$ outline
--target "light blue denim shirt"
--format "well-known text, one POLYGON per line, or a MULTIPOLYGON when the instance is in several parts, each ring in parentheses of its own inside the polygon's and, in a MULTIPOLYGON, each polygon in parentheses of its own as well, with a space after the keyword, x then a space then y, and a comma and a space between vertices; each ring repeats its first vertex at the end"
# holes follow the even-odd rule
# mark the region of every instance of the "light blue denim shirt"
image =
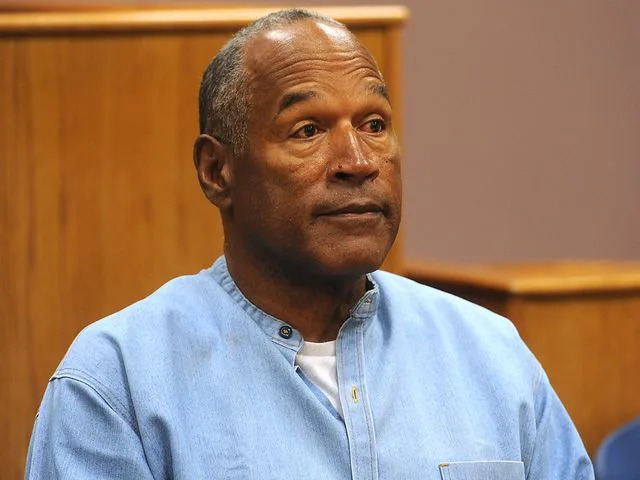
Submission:
POLYGON ((374 286, 359 301, 338 333, 336 355, 343 421, 323 394, 295 367, 295 356, 304 341, 299 332, 256 308, 241 294, 229 274, 223 257, 197 275, 176 278, 143 300, 86 328, 76 339, 48 385, 33 431, 27 462, 28 479, 304 479, 550 480, 593 479, 593 470, 577 432, 544 373, 509 321, 460 299, 388 273, 376 272, 369 277, 374 286))

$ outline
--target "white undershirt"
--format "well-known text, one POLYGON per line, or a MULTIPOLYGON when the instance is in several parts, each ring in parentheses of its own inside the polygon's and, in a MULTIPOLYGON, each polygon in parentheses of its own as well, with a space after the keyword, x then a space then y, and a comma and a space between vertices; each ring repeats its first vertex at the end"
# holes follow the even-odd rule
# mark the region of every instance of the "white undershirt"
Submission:
POLYGON ((336 352, 336 341, 318 343, 305 341, 302 347, 296 356, 296 363, 301 369, 305 376, 316 386, 322 391, 340 415, 342 417, 343 415, 339 397, 337 375, 336 352))

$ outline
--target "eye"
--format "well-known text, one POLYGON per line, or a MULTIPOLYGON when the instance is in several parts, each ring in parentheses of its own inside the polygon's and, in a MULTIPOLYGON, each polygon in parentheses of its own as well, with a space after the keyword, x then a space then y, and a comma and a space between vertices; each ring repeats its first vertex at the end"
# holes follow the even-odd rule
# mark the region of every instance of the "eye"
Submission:
POLYGON ((364 124, 362 128, 369 133, 380 133, 386 129, 386 124, 384 120, 377 118, 379 119, 373 119, 368 121, 364 124))
POLYGON ((310 138, 318 134, 319 130, 317 126, 313 124, 309 123, 296 130, 292 136, 294 138, 310 138))

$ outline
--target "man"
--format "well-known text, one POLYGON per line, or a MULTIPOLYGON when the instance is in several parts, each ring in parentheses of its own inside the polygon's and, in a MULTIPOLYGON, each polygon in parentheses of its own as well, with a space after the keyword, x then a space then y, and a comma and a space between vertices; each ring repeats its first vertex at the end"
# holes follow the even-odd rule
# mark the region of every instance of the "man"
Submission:
POLYGON ((267 16, 237 34, 216 56, 204 74, 200 95, 200 134, 195 145, 195 164, 204 194, 220 209, 225 235, 225 254, 209 270, 173 280, 146 299, 83 330, 50 381, 34 429, 27 466, 27 478, 342 479, 593 479, 593 471, 578 435, 540 367, 508 321, 471 304, 388 273, 376 272, 390 249, 398 229, 401 202, 400 153, 385 83, 372 57, 341 23, 303 11, 289 10, 267 16))

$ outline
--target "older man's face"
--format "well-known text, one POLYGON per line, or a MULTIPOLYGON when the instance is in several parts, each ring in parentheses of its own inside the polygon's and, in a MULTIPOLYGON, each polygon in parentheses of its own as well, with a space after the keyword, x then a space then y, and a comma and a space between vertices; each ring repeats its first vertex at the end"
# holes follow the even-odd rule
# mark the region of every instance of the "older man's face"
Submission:
POLYGON ((250 112, 249 117, 249 145, 247 153, 236 161, 233 170, 232 206, 235 240, 281 266, 303 274, 325 276, 359 275, 379 268, 395 239, 400 220, 401 206, 400 153, 384 83, 369 53, 354 42, 343 29, 320 22, 306 20, 267 33, 252 40, 247 47, 246 65, 249 73, 250 112))

